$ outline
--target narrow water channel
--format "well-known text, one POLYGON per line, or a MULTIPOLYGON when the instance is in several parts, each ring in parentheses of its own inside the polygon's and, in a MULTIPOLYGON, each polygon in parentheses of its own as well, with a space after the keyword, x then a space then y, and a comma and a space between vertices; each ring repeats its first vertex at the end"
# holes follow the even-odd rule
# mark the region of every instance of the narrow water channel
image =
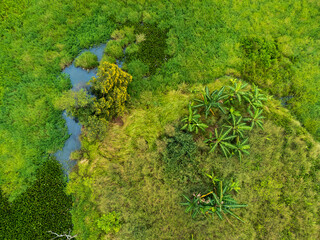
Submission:
MULTIPOLYGON (((66 121, 67 129, 68 127, 68 132, 70 136, 65 143, 63 149, 58 151, 54 154, 57 160, 61 163, 64 173, 68 176, 73 167, 76 165, 76 161, 70 160, 70 156, 71 152, 81 149, 81 143, 79 139, 79 135, 81 134, 81 124, 73 119, 67 116, 65 111, 63 113, 63 117, 66 121)), ((87 82, 94 76, 96 76, 97 72, 97 68, 88 71, 81 68, 76 68, 73 61, 71 66, 64 68, 63 73, 69 74, 72 85, 72 90, 76 91, 87 86, 87 82)), ((89 51, 97 55, 99 61, 101 60, 106 44, 101 44, 101 45, 84 50, 85 51, 89 51)))

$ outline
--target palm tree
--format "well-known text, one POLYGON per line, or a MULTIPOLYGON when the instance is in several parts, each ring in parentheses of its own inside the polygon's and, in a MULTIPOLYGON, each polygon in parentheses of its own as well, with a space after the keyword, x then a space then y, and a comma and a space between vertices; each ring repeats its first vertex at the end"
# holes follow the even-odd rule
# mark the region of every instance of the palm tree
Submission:
POLYGON ((181 128, 182 130, 186 129, 190 132, 193 132, 195 129, 196 135, 200 129, 204 131, 208 126, 205 124, 201 122, 200 117, 201 117, 198 113, 197 115, 197 110, 192 111, 192 106, 189 102, 189 115, 182 119, 181 121, 185 123, 185 125, 181 128))
POLYGON ((252 112, 250 107, 248 107, 248 111, 250 116, 248 118, 244 118, 244 120, 250 122, 251 124, 251 129, 256 125, 257 125, 263 130, 264 130, 263 125, 263 121, 262 121, 265 117, 261 115, 263 111, 262 109, 257 108, 253 106, 253 110, 252 112))
POLYGON ((214 136, 213 137, 211 132, 210 134, 210 138, 205 140, 206 143, 210 143, 209 144, 211 148, 210 152, 214 152, 217 147, 219 146, 222 151, 227 158, 231 155, 229 150, 234 148, 234 145, 229 142, 237 136, 235 135, 228 136, 228 135, 232 129, 229 129, 225 131, 222 129, 219 134, 216 127, 214 136))
POLYGON ((193 107, 195 108, 199 108, 204 107, 205 111, 205 113, 206 119, 211 111, 212 116, 213 115, 214 115, 213 109, 216 108, 220 109, 223 113, 226 113, 224 108, 222 104, 223 103, 223 99, 225 99, 226 95, 223 95, 224 89, 224 87, 222 87, 219 91, 215 90, 211 93, 209 91, 208 87, 205 87, 205 91, 203 95, 202 93, 202 99, 196 99, 194 100, 200 104, 197 105, 193 107))

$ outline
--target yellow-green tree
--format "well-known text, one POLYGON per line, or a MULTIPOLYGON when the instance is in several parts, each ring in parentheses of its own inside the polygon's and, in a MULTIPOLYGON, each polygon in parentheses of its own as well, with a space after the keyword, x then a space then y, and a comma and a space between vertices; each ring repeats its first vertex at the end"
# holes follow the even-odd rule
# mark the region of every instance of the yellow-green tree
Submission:
POLYGON ((108 120, 109 120, 123 113, 125 105, 125 103, 129 96, 127 90, 128 85, 132 80, 132 76, 129 74, 123 71, 115 64, 107 62, 102 62, 98 69, 97 78, 93 77, 90 81, 92 86, 91 87, 92 92, 96 97, 96 101, 94 101, 94 107, 95 115, 106 118, 108 120))

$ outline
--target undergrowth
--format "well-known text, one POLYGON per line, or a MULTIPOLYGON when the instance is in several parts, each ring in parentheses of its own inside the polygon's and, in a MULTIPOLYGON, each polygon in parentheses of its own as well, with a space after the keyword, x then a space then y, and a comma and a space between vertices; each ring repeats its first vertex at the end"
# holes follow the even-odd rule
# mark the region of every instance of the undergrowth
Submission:
MULTIPOLYGON (((248 135, 251 146, 250 154, 243 157, 242 164, 235 156, 227 159, 216 153, 208 153, 209 147, 203 143, 203 137, 199 136, 195 138, 176 129, 179 123, 177 120, 185 114, 184 104, 197 95, 191 94, 204 88, 200 85, 194 85, 188 92, 171 91, 164 95, 145 94, 137 107, 130 109, 130 114, 124 114, 122 126, 116 123, 111 125, 104 140, 90 151, 86 150, 88 146, 83 148, 87 155, 79 162, 79 170, 73 173, 68 189, 78 200, 90 205, 93 212, 77 219, 74 224, 80 239, 94 236, 103 238, 103 231, 97 236, 97 226, 93 227, 90 235, 81 235, 89 230, 83 221, 88 223, 94 221, 96 215, 101 216, 115 211, 120 214, 121 230, 116 233, 109 233, 108 237, 115 239, 133 238, 138 239, 188 239, 192 236, 196 239, 204 239, 208 236, 219 239, 231 238, 236 239, 276 239, 283 238, 294 239, 317 238, 318 200, 316 187, 318 179, 312 174, 319 161, 319 146, 309 135, 276 100, 269 100, 265 107, 270 119, 286 119, 286 123, 266 120, 263 130, 255 129, 248 135), (211 220, 204 217, 186 221, 186 214, 179 203, 183 201, 182 194, 190 196, 197 191, 206 192, 211 183, 206 175, 212 172, 226 179, 234 178, 242 189, 235 196, 238 202, 247 203, 248 207, 243 211, 233 210, 246 224, 229 219, 232 223, 216 221, 212 224, 211 220), (184 110, 176 112, 180 105, 184 110), (166 115, 161 114, 166 111, 166 115)), ((222 80, 209 85, 210 89, 217 89, 226 82, 222 80)), ((84 211, 82 206, 76 205, 73 210, 75 215, 84 211)))

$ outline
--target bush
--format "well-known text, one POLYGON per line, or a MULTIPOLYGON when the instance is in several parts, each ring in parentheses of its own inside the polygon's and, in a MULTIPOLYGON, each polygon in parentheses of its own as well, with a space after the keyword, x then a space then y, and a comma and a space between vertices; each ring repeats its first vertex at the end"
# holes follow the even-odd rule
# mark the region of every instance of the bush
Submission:
POLYGON ((76 67, 80 67, 84 69, 91 69, 97 67, 99 65, 98 58, 96 55, 88 51, 84 52, 83 52, 80 56, 76 58, 74 64, 76 67))
POLYGON ((279 95, 281 94, 282 96, 290 92, 292 83, 291 82, 293 70, 292 69, 292 63, 289 59, 282 55, 279 49, 278 44, 275 40, 271 39, 267 39, 258 37, 248 37, 243 39, 241 43, 241 47, 243 52, 244 58, 242 69, 242 77, 246 80, 250 81, 265 87, 271 88, 273 94, 279 95))
POLYGON ((169 174, 170 178, 176 178, 177 176, 183 178, 186 174, 186 169, 191 166, 191 171, 193 171, 192 166, 195 162, 195 158, 197 150, 197 148, 191 134, 181 132, 177 132, 174 136, 166 139, 167 145, 164 155, 163 159, 166 164, 166 172, 169 174))
POLYGON ((80 91, 76 91, 70 90, 68 91, 63 93, 62 96, 55 101, 55 105, 58 109, 62 110, 66 110, 67 114, 70 116, 77 118, 80 122, 84 124, 87 120, 90 115, 92 115, 93 111, 93 106, 94 98, 88 94, 86 90, 82 89, 78 90, 80 91))
POLYGON ((139 43, 139 50, 136 58, 148 65, 151 74, 155 73, 157 68, 160 68, 163 63, 167 57, 165 51, 167 47, 166 40, 167 30, 162 30, 153 25, 147 24, 137 26, 137 31, 139 34, 141 36, 136 39, 140 41, 143 39, 145 40, 139 43), (143 33, 145 37, 141 39, 143 33))
POLYGON ((121 44, 119 41, 111 40, 107 43, 107 45, 105 49, 105 53, 117 59, 122 58, 124 54, 123 51, 121 44))
POLYGON ((103 214, 103 216, 99 219, 97 220, 97 224, 99 228, 106 232, 106 234, 114 232, 116 233, 120 230, 121 226, 119 219, 120 218, 120 214, 114 211, 112 212, 107 214, 103 214))
POLYGON ((133 43, 134 44, 130 44, 127 48, 126 47, 125 54, 131 55, 135 54, 139 51, 139 47, 138 45, 133 43))
POLYGON ((99 117, 106 118, 104 119, 109 120, 123 113, 124 109, 125 103, 129 96, 127 90, 128 85, 132 80, 132 76, 129 74, 121 70, 117 65, 106 62, 102 62, 98 69, 97 78, 93 77, 90 81, 91 85, 92 83, 91 90, 92 92, 97 98, 94 103, 94 114, 99 117))
POLYGON ((89 141, 93 141, 97 139, 102 140, 105 136, 105 134, 107 130, 108 123, 106 119, 102 118, 98 118, 98 117, 94 115, 89 117, 87 123, 86 121, 85 130, 85 134, 88 138, 89 141))
POLYGON ((134 60, 128 64, 128 70, 129 74, 131 74, 134 79, 140 79, 145 76, 146 76, 149 71, 149 69, 147 65, 146 65, 142 62, 138 60, 134 60))

